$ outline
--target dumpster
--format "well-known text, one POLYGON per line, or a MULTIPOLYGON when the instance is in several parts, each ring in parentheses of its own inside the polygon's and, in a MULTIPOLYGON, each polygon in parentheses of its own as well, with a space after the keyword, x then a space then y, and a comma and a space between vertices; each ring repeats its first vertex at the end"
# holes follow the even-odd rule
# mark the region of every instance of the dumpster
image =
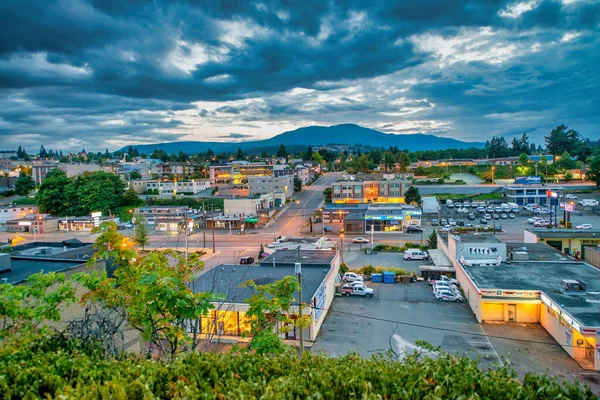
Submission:
POLYGON ((371 275, 372 282, 382 282, 383 280, 383 275, 379 273, 375 273, 371 275))
POLYGON ((395 281, 395 273, 393 272, 384 272, 383 275, 383 282, 386 283, 394 283, 395 281))

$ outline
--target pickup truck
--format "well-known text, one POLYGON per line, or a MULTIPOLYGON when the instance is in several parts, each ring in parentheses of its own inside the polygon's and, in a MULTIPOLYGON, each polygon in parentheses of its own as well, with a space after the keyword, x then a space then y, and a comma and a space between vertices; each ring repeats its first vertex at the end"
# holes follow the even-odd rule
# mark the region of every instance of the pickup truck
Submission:
POLYGON ((374 290, 371 288, 366 287, 362 286, 356 286, 354 287, 346 286, 341 289, 342 296, 362 296, 367 297, 369 298, 373 296, 374 290))

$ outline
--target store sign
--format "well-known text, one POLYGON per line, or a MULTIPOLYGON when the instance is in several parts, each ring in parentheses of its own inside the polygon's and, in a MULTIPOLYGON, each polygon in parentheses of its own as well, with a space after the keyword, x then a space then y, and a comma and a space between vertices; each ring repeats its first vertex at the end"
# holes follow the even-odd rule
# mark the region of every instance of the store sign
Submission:
POLYGON ((521 298, 526 297, 534 299, 539 295, 539 292, 533 291, 519 291, 507 290, 494 289, 490 290, 481 290, 481 294, 490 296, 499 297, 517 297, 521 298))
POLYGON ((94 227, 99 227, 100 225, 100 218, 102 214, 101 212, 94 212, 90 214, 93 219, 93 223, 94 227))
POLYGON ((540 176, 518 176, 516 177, 515 178, 515 184, 531 185, 535 184, 538 185, 542 183, 542 177, 540 176))
POLYGON ((574 212, 575 210, 575 206, 576 205, 563 202, 560 202, 559 205, 560 210, 561 210, 569 212, 574 212))
POLYGON ((30 221, 19 221, 18 225, 21 226, 31 226, 32 224, 32 222, 30 221))
POLYGON ((571 326, 576 330, 581 333, 583 330, 580 324, 579 324, 569 316, 566 312, 562 310, 553 302, 545 295, 542 292, 541 297, 541 301, 549 307, 555 312, 560 315, 560 316, 567 324, 571 326))
POLYGON ((365 216, 365 220, 404 220, 404 217, 402 216, 365 216))
POLYGON ((314 316, 315 322, 318 321, 323 313, 326 303, 326 280, 322 282, 322 283, 316 293, 314 300, 314 316))

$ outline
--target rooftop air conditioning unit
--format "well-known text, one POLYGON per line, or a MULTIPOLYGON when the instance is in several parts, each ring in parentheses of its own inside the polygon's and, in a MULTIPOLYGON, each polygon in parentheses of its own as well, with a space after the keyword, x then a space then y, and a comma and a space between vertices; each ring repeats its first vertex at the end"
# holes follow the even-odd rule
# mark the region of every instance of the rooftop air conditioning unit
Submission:
POLYGON ((561 282, 562 290, 565 291, 585 291, 586 287, 585 283, 582 282, 577 280, 569 279, 562 279, 561 282))

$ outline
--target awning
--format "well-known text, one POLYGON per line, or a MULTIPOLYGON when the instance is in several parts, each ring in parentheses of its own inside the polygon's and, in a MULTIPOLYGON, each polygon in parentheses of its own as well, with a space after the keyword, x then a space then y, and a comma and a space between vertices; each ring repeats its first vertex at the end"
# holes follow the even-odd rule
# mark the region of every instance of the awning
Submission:
POLYGON ((256 218, 245 218, 244 222, 247 223, 258 223, 258 219, 256 218))

